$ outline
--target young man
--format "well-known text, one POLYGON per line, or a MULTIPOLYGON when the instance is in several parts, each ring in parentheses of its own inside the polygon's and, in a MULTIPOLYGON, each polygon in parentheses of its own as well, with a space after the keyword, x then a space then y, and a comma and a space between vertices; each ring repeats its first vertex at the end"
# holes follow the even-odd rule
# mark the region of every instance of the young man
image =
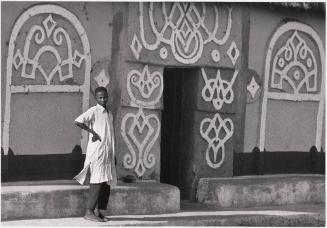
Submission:
POLYGON ((75 124, 81 128, 89 132, 89 137, 83 170, 74 178, 81 184, 89 182, 85 179, 89 178, 90 187, 90 191, 86 209, 85 219, 93 221, 103 222, 107 220, 100 211, 100 209, 106 209, 110 191, 110 186, 115 185, 117 181, 116 175, 115 160, 114 135, 113 126, 113 117, 111 113, 107 108, 108 94, 106 88, 102 87, 95 88, 95 97, 97 104, 89 109, 78 117, 75 119, 75 124))

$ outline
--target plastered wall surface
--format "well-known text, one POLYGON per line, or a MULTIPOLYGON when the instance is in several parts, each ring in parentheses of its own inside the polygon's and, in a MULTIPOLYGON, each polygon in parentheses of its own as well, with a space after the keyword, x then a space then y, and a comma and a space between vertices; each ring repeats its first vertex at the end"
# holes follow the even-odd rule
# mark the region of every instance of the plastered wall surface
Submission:
MULTIPOLYGON (((253 5, 250 9, 250 28, 249 51, 249 68, 255 70, 263 81, 264 79, 266 54, 270 39, 273 34, 282 23, 283 20, 297 20, 312 27, 320 38, 323 44, 325 44, 325 24, 320 15, 318 15, 311 11, 299 10, 292 10, 280 8, 275 9, 269 9, 253 5)), ((297 107, 298 112, 295 111, 289 112, 291 105, 287 100, 279 104, 278 109, 270 109, 267 113, 267 118, 269 118, 270 126, 273 126, 276 121, 279 121, 278 126, 287 120, 282 116, 278 117, 278 110, 282 109, 287 116, 295 115, 296 119, 293 119, 294 128, 290 127, 282 134, 287 138, 282 141, 287 141, 290 143, 281 145, 279 141, 280 137, 278 131, 275 133, 273 128, 266 128, 266 136, 270 151, 287 151, 295 149, 299 151, 309 151, 312 143, 312 139, 316 134, 316 127, 303 127, 315 124, 318 102, 297 102, 300 107, 297 107), (308 138, 308 141, 299 143, 299 140, 293 140, 292 137, 300 138, 308 138), (298 114, 302 110, 306 110, 307 114, 298 114), (305 122, 302 127, 298 124, 305 122)), ((245 129, 244 136, 244 152, 250 152, 254 147, 259 145, 259 135, 261 111, 262 91, 261 89, 259 99, 252 103, 248 103, 246 107, 245 129)), ((322 138, 322 147, 325 145, 324 138, 322 138)), ((318 59, 320 53, 314 52, 318 59)), ((319 65, 320 60, 317 60, 319 65)))
POLYGON ((12 95, 12 103, 13 107, 12 112, 12 118, 15 122, 10 129, 10 139, 12 152, 17 155, 65 154, 71 153, 74 147, 80 144, 80 132, 78 128, 73 127, 72 123, 77 115, 81 112, 81 96, 77 93, 72 94, 62 93, 54 93, 56 94, 45 93, 39 94, 33 93, 28 95, 16 94, 12 95))
POLYGON ((315 144, 315 134, 312 133, 315 132, 315 120, 311 117, 317 115, 317 104, 310 102, 305 102, 305 105, 300 106, 295 102, 290 102, 281 109, 282 101, 276 101, 274 100, 268 103, 267 112, 271 112, 275 115, 267 115, 267 129, 274 133, 266 132, 266 149, 269 151, 300 151, 304 148, 310 147, 315 144), (298 119, 307 120, 305 121, 298 121, 298 119))

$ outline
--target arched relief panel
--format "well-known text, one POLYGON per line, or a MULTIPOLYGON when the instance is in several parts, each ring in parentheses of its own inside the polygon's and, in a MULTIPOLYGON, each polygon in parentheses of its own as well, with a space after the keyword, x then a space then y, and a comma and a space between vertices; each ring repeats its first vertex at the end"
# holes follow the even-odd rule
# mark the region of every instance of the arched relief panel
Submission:
MULTIPOLYGON (((89 43, 86 32, 76 16, 64 8, 57 5, 46 4, 33 6, 25 11, 19 16, 14 25, 11 34, 8 49, 6 82, 6 97, 3 140, 3 146, 6 155, 8 153, 9 143, 9 129, 11 117, 11 98, 12 94, 43 93, 82 93, 82 111, 86 110, 89 105, 90 75, 91 60, 89 43)), ((84 145, 87 138, 83 136, 82 143, 84 145)))
POLYGON ((238 33, 242 30, 241 23, 237 21, 241 16, 241 11, 238 7, 230 6, 225 4, 209 3, 184 3, 180 2, 168 3, 150 3, 142 2, 140 3, 129 3, 129 16, 128 39, 130 51, 129 52, 129 59, 156 64, 183 65, 201 65, 222 66, 234 68, 240 66, 241 48, 241 38, 238 33))
POLYGON ((261 120, 259 144, 261 150, 267 147, 267 133, 272 138, 279 138, 273 134, 287 134, 294 138, 287 139, 289 144, 277 148, 286 150, 299 149, 306 151, 313 145, 320 148, 321 144, 323 117, 324 110, 325 60, 325 53, 323 45, 320 38, 314 30, 309 26, 305 24, 297 22, 287 22, 278 28, 273 35, 269 44, 266 58, 265 69, 265 74, 261 115, 261 120), (306 142, 304 148, 298 148, 291 143, 297 142, 295 138, 299 139, 301 143, 306 142), (273 118, 272 110, 279 110, 279 121, 273 118), (273 125, 277 126, 287 125, 287 129, 280 130, 272 127, 273 125), (312 132, 306 127, 306 123, 311 123, 312 132), (288 109, 284 104, 288 104, 293 109, 288 109), (283 120, 288 122, 288 124, 280 124, 283 120), (312 140, 307 140, 313 135, 312 140), (298 109, 298 113, 293 112, 298 109), (274 124, 270 121, 276 121, 274 124))
POLYGON ((140 178, 146 178, 154 172, 158 176, 157 168, 160 166, 160 142, 159 138, 160 134, 161 124, 158 111, 154 110, 161 107, 163 87, 163 82, 162 69, 157 69, 153 66, 137 64, 129 64, 130 68, 125 77, 126 81, 126 86, 123 90, 122 101, 128 107, 124 107, 123 110, 121 124, 121 135, 126 149, 122 149, 126 152, 120 155, 120 158, 123 162, 123 168, 126 170, 131 170, 140 178))

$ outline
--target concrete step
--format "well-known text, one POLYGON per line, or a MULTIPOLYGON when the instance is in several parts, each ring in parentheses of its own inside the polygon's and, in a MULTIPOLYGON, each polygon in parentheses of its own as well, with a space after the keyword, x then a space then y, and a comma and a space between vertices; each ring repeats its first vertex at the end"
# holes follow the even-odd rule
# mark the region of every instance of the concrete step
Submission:
MULTIPOLYGON (((35 218, 47 218, 74 217, 83 216, 85 212, 85 206, 88 193, 88 186, 82 186, 77 184, 73 181, 50 181, 45 182, 19 182, 2 185, 1 192, 1 217, 2 221, 7 220, 35 218)), ((108 205, 108 209, 105 214, 115 215, 138 214, 157 214, 178 212, 180 209, 180 193, 177 187, 152 181, 145 181, 134 183, 120 183, 114 188, 112 188, 108 205)))
POLYGON ((222 208, 233 207, 237 208, 261 206, 272 205, 303 204, 310 203, 325 204, 325 176, 316 174, 284 174, 282 175, 247 176, 227 178, 201 178, 199 181, 197 191, 197 201, 204 204, 215 205, 222 208))
POLYGON ((181 202, 181 211, 176 213, 148 215, 116 215, 106 216, 111 220, 104 223, 98 223, 85 220, 81 217, 69 218, 41 219, 24 220, 6 221, 1 223, 1 225, 8 226, 63 226, 67 227, 74 226, 276 226, 309 226, 311 227, 316 226, 325 227, 325 205, 321 204, 309 205, 295 205, 279 206, 232 209, 231 208, 223 210, 214 206, 208 205, 181 202))

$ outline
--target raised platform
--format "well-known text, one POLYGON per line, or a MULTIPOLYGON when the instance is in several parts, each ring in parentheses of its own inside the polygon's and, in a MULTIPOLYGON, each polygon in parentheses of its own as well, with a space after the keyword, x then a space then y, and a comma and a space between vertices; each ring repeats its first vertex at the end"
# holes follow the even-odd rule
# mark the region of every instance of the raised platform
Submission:
POLYGON ((287 174, 283 175, 246 176, 227 178, 200 178, 197 191, 197 201, 204 204, 213 205, 223 208, 231 207, 236 208, 277 205, 302 204, 325 204, 325 176, 316 174, 287 174))
MULTIPOLYGON (((86 201, 88 194, 88 186, 77 185, 72 181, 52 181, 48 182, 19 182, 2 185, 1 192, 2 199, 1 202, 1 220, 8 220, 38 218, 79 217, 84 215, 86 201)), ((129 184, 121 183, 112 189, 108 205, 108 209, 105 214, 108 215, 124 215, 173 213, 180 211, 180 193, 178 187, 151 181, 148 181, 129 184)))

